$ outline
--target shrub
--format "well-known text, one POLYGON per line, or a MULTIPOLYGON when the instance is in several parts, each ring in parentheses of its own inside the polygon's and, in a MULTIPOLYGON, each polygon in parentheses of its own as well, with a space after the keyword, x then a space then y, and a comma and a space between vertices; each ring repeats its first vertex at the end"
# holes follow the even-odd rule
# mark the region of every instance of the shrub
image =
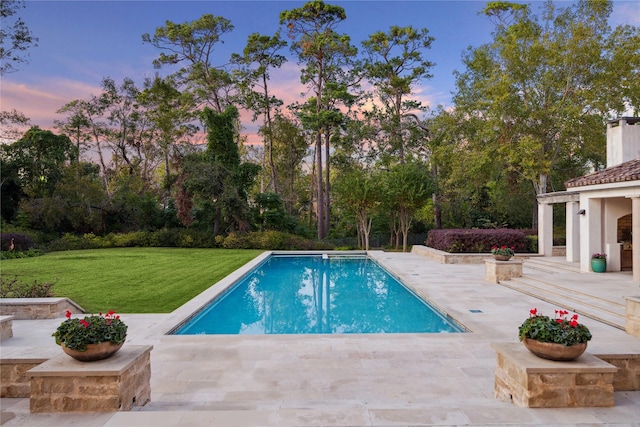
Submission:
POLYGON ((20 233, 10 232, 12 233, 0 233, 0 250, 5 251, 9 251, 12 240, 13 242, 13 251, 26 251, 31 248, 35 246, 31 238, 27 235, 20 233))
POLYGON ((0 251, 0 260, 7 260, 12 259, 27 258, 39 256, 43 255, 42 251, 38 249, 29 249, 25 251, 0 251))
POLYGON ((481 253, 490 252, 491 248, 495 246, 500 247, 504 246, 513 247, 516 252, 527 252, 527 245, 526 236, 524 232, 520 230, 508 229, 436 229, 428 232, 426 246, 451 253, 481 253))
POLYGON ((527 235, 526 238, 526 244, 527 252, 534 253, 538 253, 538 236, 536 235, 527 235))
POLYGON ((53 284, 48 282, 40 283, 36 281, 32 284, 24 283, 19 283, 17 279, 7 280, 3 278, 0 278, 0 298, 37 298, 52 297, 54 296, 53 289, 53 284))

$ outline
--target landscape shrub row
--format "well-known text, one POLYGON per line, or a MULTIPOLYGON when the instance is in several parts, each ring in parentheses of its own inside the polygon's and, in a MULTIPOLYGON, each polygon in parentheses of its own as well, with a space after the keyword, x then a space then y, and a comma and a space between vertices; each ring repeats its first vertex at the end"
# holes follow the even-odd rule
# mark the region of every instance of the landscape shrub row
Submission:
POLYGON ((66 234, 59 239, 50 242, 47 246, 47 250, 56 251, 127 247, 171 247, 194 248, 210 248, 221 247, 229 249, 297 250, 319 250, 332 249, 333 245, 308 239, 295 235, 277 231, 254 232, 245 234, 233 233, 227 236, 218 236, 214 238, 211 233, 201 231, 185 229, 168 229, 150 232, 142 231, 118 234, 113 233, 103 236, 97 236, 93 234, 86 234, 81 236, 66 234))
MULTIPOLYGON (((494 245, 499 247, 504 246, 512 247, 516 253, 520 253, 531 252, 532 246, 534 246, 534 240, 527 238, 527 234, 522 230, 508 229, 436 229, 429 231, 427 236, 426 245, 432 248, 451 253, 488 253, 494 245)), ((537 245, 537 239, 535 239, 535 247, 537 245)))
POLYGON ((70 234, 66 234, 60 239, 50 242, 46 248, 51 251, 129 247, 174 247, 197 248, 207 248, 216 247, 215 241, 209 233, 186 229, 167 229, 150 232, 146 231, 139 231, 127 233, 111 233, 104 236, 97 236, 91 233, 80 236, 70 234))
POLYGON ((277 231, 264 231, 244 234, 232 233, 225 237, 219 235, 215 241, 221 246, 227 249, 253 249, 276 250, 330 250, 334 248, 332 244, 306 239, 302 237, 277 231))

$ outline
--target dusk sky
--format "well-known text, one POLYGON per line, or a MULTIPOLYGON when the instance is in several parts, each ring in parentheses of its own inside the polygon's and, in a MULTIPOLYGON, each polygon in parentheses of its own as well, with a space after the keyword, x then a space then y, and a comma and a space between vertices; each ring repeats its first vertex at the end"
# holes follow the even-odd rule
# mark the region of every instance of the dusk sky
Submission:
MULTIPOLYGON (((19 71, 3 75, 0 85, 0 109, 4 111, 16 109, 31 119, 31 124, 50 129, 54 120, 63 118, 55 112, 70 100, 87 98, 100 93, 101 78, 110 77, 118 83, 129 76, 141 87, 145 77, 153 76, 156 71, 151 63, 160 52, 150 45, 142 43, 142 33, 152 34, 168 20, 179 23, 195 20, 208 13, 229 19, 235 28, 223 37, 224 44, 218 45, 214 65, 226 64, 231 53, 241 53, 249 34, 256 32, 272 36, 279 28, 279 12, 303 6, 303 1, 28 1, 25 8, 18 12, 34 35, 39 38, 39 46, 29 48, 30 62, 19 65, 19 71)), ((432 70, 433 78, 425 81, 415 90, 417 98, 432 107, 451 104, 451 92, 455 90, 453 70, 462 70, 461 53, 469 46, 476 47, 491 40, 492 24, 478 13, 485 5, 486 1, 325 1, 345 8, 347 18, 337 30, 349 35, 354 45, 361 47, 360 42, 376 31, 387 31, 391 25, 426 27, 435 40, 423 57, 437 64, 432 70)), ((281 70, 272 72, 272 83, 286 104, 300 99, 299 94, 305 89, 301 86, 295 59, 290 56, 288 48, 282 52, 291 59, 281 70)), ((611 24, 640 25, 640 1, 615 1, 611 24)), ((528 2, 537 10, 541 1, 528 2)), ((253 126, 247 120, 247 133, 252 133, 253 126)), ((567 6, 568 2, 557 2, 559 6, 567 6)), ((167 72, 160 69, 161 76, 167 72)))

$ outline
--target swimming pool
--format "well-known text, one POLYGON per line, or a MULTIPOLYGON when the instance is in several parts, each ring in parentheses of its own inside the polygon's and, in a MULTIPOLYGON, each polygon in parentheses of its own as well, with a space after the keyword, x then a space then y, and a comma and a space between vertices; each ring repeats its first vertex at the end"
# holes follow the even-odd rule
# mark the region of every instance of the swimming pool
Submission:
POLYGON ((179 335, 208 334, 331 334, 368 333, 448 333, 465 332, 457 324, 411 291, 373 260, 365 256, 330 256, 318 254, 298 256, 272 255, 193 316, 172 333, 179 335))

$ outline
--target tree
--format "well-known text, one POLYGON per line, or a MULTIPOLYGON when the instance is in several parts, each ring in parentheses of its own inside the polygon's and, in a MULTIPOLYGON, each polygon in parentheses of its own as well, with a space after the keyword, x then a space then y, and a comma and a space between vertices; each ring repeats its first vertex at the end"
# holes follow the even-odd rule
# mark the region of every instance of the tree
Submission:
POLYGON ((104 231, 103 213, 107 203, 107 197, 101 185, 97 165, 91 163, 75 162, 70 165, 62 167, 60 179, 56 183, 49 196, 26 199, 21 202, 20 206, 26 220, 31 228, 48 232, 65 233, 63 232, 92 233, 98 234, 104 231))
POLYGON ((403 239, 403 251, 406 252, 408 245, 408 236, 413 220, 417 211, 426 204, 435 189, 431 176, 426 165, 416 162, 394 165, 389 171, 382 176, 385 190, 384 201, 386 207, 392 215, 396 217, 398 221, 398 227, 403 239))
MULTIPOLYGON (((194 205, 198 204, 213 214, 211 219, 215 236, 221 234, 224 225, 225 231, 248 231, 249 226, 248 189, 252 185, 258 170, 258 166, 253 164, 241 163, 238 148, 235 142, 236 131, 235 124, 239 114, 235 107, 229 106, 221 115, 206 107, 202 114, 202 119, 206 126, 208 133, 208 142, 206 151, 185 157, 183 164, 183 175, 179 180, 185 191, 184 196, 193 195, 194 205)), ((181 200, 178 205, 190 207, 190 203, 181 200)), ((181 212, 181 218, 186 219, 186 212, 181 212)), ((208 219, 212 216, 205 213, 208 219)))
POLYGON ((108 98, 104 92, 99 96, 92 95, 89 101, 81 100, 74 100, 66 104, 56 112, 60 114, 68 114, 64 120, 55 120, 56 126, 62 132, 68 136, 74 138, 79 153, 81 153, 84 147, 91 148, 95 148, 102 171, 101 177, 104 190, 108 190, 108 178, 107 173, 108 169, 103 150, 104 139, 108 128, 104 116, 109 104, 108 98))
POLYGON ((14 109, 10 111, 0 111, 0 139, 13 140, 17 140, 23 132, 20 131, 19 127, 28 126, 30 119, 26 117, 23 113, 14 109))
POLYGON ((126 77, 119 86, 111 78, 104 78, 102 82, 103 88, 102 98, 105 106, 104 114, 108 125, 104 130, 105 140, 112 148, 114 155, 116 172, 120 167, 125 167, 130 175, 139 174, 148 188, 152 182, 151 173, 155 168, 159 157, 157 148, 152 142, 151 123, 138 100, 141 92, 132 79, 126 77))
MULTIPOLYGON (((366 76, 376 89, 380 107, 374 106, 374 114, 381 124, 381 132, 386 136, 389 152, 397 158, 400 163, 404 163, 410 133, 417 123, 417 118, 414 112, 423 108, 418 102, 405 98, 411 94, 413 88, 420 80, 432 77, 429 71, 434 64, 422 58, 422 51, 430 48, 434 38, 428 35, 428 30, 424 28, 417 30, 410 26, 406 27, 392 26, 387 33, 379 31, 371 35, 362 44, 368 57, 365 61, 364 67, 366 76)), ((379 136, 376 142, 380 143, 379 136)))
POLYGON ((28 56, 25 51, 30 47, 38 45, 38 38, 34 36, 22 19, 14 17, 21 8, 25 7, 25 2, 20 0, 3 0, 0 3, 0 18, 2 22, 0 26, 0 75, 17 71, 17 64, 26 63, 28 56))
POLYGON ((167 21, 164 27, 157 27, 154 36, 147 34, 142 35, 143 42, 148 43, 161 50, 159 57, 153 62, 156 69, 168 65, 186 64, 175 73, 176 81, 180 84, 184 83, 193 93, 197 102, 210 106, 218 113, 222 113, 225 108, 229 103, 227 94, 232 86, 232 80, 230 75, 222 66, 213 64, 215 49, 218 43, 222 43, 221 37, 225 34, 232 31, 234 27, 226 18, 206 14, 196 20, 179 24, 167 21))
POLYGON ((571 175, 580 175, 588 165, 602 166, 604 157, 604 125, 611 114, 618 114, 631 106, 626 103, 637 101, 637 85, 629 84, 631 80, 637 80, 640 37, 637 29, 612 32, 607 23, 612 9, 612 2, 583 0, 559 10, 550 2, 544 3, 542 17, 534 16, 528 7, 504 2, 489 3, 485 11, 497 24, 493 42, 468 51, 463 60, 467 70, 457 75, 456 109, 470 119, 484 124, 481 143, 476 143, 477 149, 486 153, 486 159, 502 159, 506 171, 512 171, 530 183, 536 195, 547 192, 554 176, 569 171, 571 175), (623 70, 615 73, 623 83, 619 88, 609 75, 616 68, 623 70), (624 55, 614 47, 619 40, 628 51, 624 55), (631 66, 619 62, 623 57, 631 61, 631 66), (631 40, 620 41, 621 34, 626 34, 631 40), (621 99, 621 91, 627 95, 621 99))
POLYGON ((61 178, 63 167, 78 157, 73 143, 65 135, 55 135, 50 131, 34 126, 27 131, 21 139, 9 145, 0 145, 2 149, 2 156, 5 164, 16 170, 20 181, 20 186, 29 197, 43 197, 51 194, 57 182, 61 178))
POLYGON ((352 170, 342 173, 336 177, 333 187, 337 204, 344 211, 349 213, 355 217, 357 225, 358 241, 362 243, 361 248, 365 250, 369 250, 369 237, 371 232, 373 217, 377 210, 382 198, 382 190, 379 173, 358 168, 353 168, 352 170))
POLYGON ((159 146, 164 163, 164 188, 168 193, 175 179, 171 172, 171 156, 176 154, 174 150, 182 138, 187 138, 193 135, 199 128, 191 123, 194 119, 193 113, 193 97, 188 93, 182 93, 177 89, 174 81, 170 78, 163 79, 157 76, 153 79, 148 79, 145 83, 145 89, 137 95, 137 100, 144 108, 144 114, 150 122, 153 142, 159 146))
POLYGON ((303 162, 307 154, 308 148, 308 143, 302 131, 300 126, 281 114, 275 114, 270 131, 273 144, 273 151, 274 165, 277 176, 277 181, 282 183, 280 191, 287 213, 292 216, 298 212, 301 191, 297 191, 296 185, 303 174, 303 162))
POLYGON ((329 165, 330 161, 330 137, 332 127, 335 123, 336 112, 333 103, 336 99, 333 95, 336 89, 340 90, 344 89, 345 79, 342 70, 349 68, 351 58, 357 54, 357 49, 351 45, 349 36, 336 33, 337 25, 346 19, 346 14, 343 8, 326 4, 320 0, 315 0, 307 3, 300 8, 280 12, 280 24, 287 27, 289 36, 292 40, 291 49, 303 66, 301 73, 301 83, 308 85, 314 96, 309 100, 315 104, 314 116, 306 116, 313 125, 312 129, 315 133, 315 150, 318 238, 323 239, 328 233, 330 217, 330 179, 329 165), (323 175, 323 141, 325 146, 324 157, 326 175, 323 175), (343 77, 341 82, 337 76, 343 77))
POLYGON ((288 44, 281 39, 278 32, 272 37, 253 33, 249 37, 242 56, 236 54, 232 55, 232 62, 243 67, 238 71, 240 92, 243 105, 254 112, 253 120, 256 120, 258 115, 263 115, 263 126, 261 130, 267 148, 266 153, 271 174, 271 187, 275 193, 279 194, 277 177, 273 154, 272 117, 272 110, 282 105, 282 101, 274 97, 269 90, 268 84, 269 78, 269 72, 271 68, 280 68, 287 58, 277 52, 288 44))

